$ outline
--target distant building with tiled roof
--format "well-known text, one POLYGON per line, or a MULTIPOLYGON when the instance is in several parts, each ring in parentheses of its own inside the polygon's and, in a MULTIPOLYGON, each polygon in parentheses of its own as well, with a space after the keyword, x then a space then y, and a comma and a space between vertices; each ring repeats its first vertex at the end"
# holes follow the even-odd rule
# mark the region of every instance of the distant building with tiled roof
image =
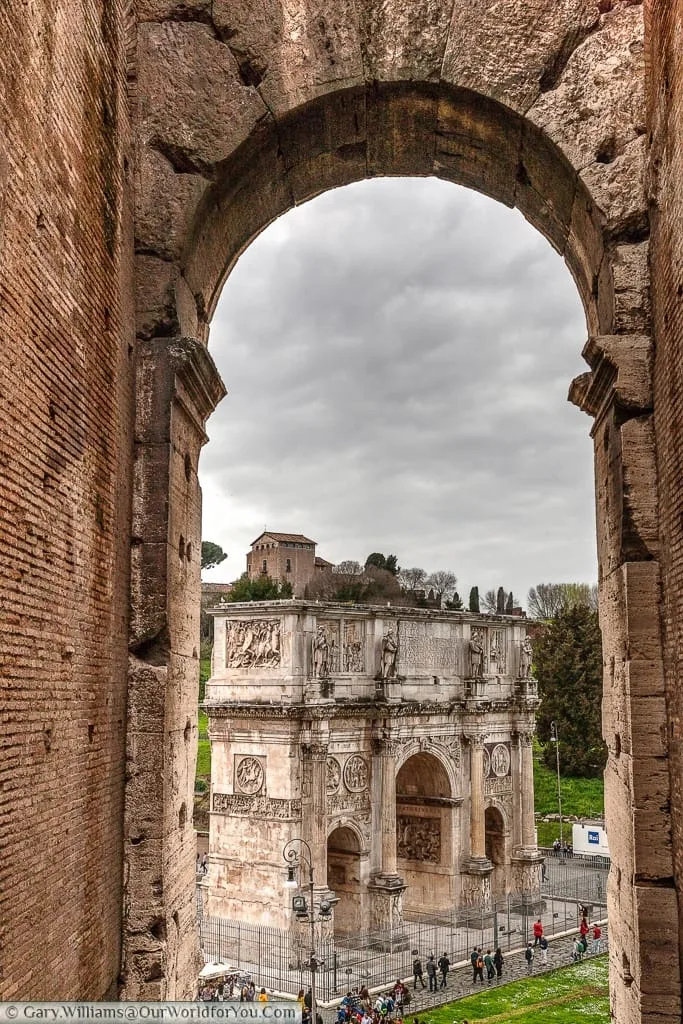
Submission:
POLYGON ((273 532, 266 530, 251 543, 251 550, 247 555, 247 571, 252 580, 261 575, 266 575, 275 580, 284 580, 291 583, 294 597, 303 596, 306 585, 316 573, 331 567, 333 564, 315 555, 316 542, 302 534, 273 532))

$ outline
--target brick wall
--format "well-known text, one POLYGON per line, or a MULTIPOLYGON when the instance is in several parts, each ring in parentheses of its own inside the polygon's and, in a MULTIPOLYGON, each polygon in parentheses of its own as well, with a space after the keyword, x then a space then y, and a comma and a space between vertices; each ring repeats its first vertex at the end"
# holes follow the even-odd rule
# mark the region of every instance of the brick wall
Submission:
POLYGON ((27 3, 5 0, 0 6, 0 333, 0 677, 3 690, 0 741, 0 999, 99 997, 116 988, 120 954, 122 811, 124 761, 130 458, 130 389, 129 346, 131 311, 121 295, 130 293, 131 214, 124 193, 127 140, 125 37, 127 18, 123 0, 27 3))
POLYGON ((645 5, 648 33, 648 125, 651 148, 648 184, 653 228, 651 257, 655 338, 654 402, 660 497, 660 532, 662 540, 663 606, 669 757, 671 784, 674 873, 679 896, 680 925, 683 929, 683 710, 680 657, 683 634, 683 452, 680 444, 683 433, 683 4, 678 0, 651 0, 645 5))

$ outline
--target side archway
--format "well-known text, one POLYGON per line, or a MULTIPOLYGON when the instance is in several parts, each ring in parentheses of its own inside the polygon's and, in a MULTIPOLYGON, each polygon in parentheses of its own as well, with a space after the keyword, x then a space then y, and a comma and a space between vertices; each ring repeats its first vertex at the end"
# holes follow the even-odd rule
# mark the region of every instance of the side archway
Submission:
POLYGON ((361 838, 358 832, 347 824, 335 827, 329 835, 327 843, 327 885, 335 894, 338 900, 334 910, 334 935, 358 935, 363 929, 363 913, 364 909, 363 886, 361 875, 361 838))

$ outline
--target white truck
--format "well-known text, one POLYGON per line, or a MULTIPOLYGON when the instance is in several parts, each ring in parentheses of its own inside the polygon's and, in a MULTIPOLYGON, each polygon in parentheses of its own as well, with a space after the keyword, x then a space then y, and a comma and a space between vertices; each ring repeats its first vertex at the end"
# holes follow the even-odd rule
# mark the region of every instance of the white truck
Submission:
POLYGON ((607 834, 601 823, 586 822, 572 824, 572 846, 574 855, 592 855, 610 858, 607 834))

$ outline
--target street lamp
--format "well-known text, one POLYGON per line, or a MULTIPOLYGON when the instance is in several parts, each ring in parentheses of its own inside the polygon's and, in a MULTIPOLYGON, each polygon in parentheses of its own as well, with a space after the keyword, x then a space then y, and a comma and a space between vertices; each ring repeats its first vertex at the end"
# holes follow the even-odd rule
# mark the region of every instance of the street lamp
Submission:
POLYGON ((561 792, 560 761, 559 738, 557 726, 555 721, 551 721, 550 726, 550 741, 556 744, 556 764, 559 814, 560 836, 560 845, 561 863, 565 864, 565 854, 563 836, 563 826, 562 815, 561 792))
MULTIPOLYGON (((297 869, 308 868, 308 884, 310 905, 307 905, 306 896, 293 896, 292 907, 298 920, 310 920, 310 953, 308 965, 311 973, 311 1016, 312 1024, 317 1024, 316 972, 320 964, 315 955, 315 929, 316 917, 314 911, 314 874, 311 848, 307 841, 299 837, 288 840, 283 849, 283 858, 287 864, 287 877, 285 883, 286 888, 300 888, 296 877, 297 869)), ((329 920, 331 913, 331 903, 324 899, 320 901, 318 917, 320 921, 329 920)))

